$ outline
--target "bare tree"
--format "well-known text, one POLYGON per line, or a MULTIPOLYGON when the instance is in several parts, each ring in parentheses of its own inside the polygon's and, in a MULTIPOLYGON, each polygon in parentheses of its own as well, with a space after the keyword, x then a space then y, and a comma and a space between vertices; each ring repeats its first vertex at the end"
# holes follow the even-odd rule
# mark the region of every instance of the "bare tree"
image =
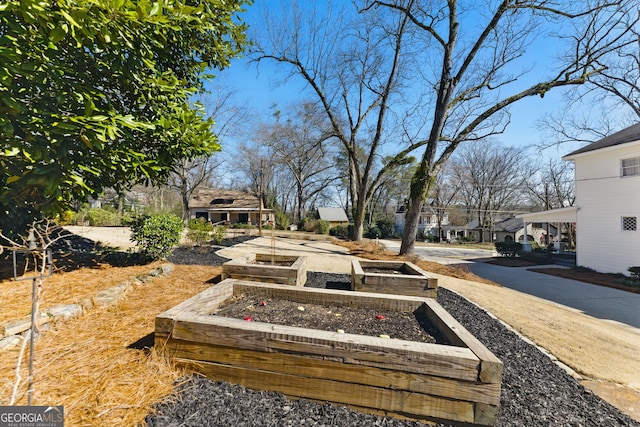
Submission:
POLYGON ((261 131, 263 142, 274 152, 276 160, 287 166, 295 192, 293 207, 293 219, 296 223, 304 216, 310 202, 317 197, 336 179, 334 164, 332 160, 333 155, 328 151, 331 145, 326 143, 327 139, 331 138, 333 133, 324 113, 316 104, 309 102, 302 102, 295 106, 293 113, 283 123, 279 120, 272 124, 265 125, 261 131))
POLYGON ((354 226, 354 240, 361 240, 366 207, 385 173, 404 160, 402 156, 380 167, 379 152, 388 135, 385 131, 388 121, 389 106, 397 88, 403 64, 404 43, 408 17, 380 16, 374 13, 366 14, 349 14, 347 9, 304 9, 300 3, 286 4, 282 22, 269 15, 265 16, 266 28, 264 37, 257 39, 253 55, 257 62, 270 60, 285 65, 288 71, 287 76, 302 78, 319 101, 331 125, 333 136, 340 142, 348 159, 348 176, 350 204, 354 226))
POLYGON ((601 68, 600 72, 589 76, 587 83, 567 93, 558 111, 544 116, 539 122, 539 126, 547 130, 545 139, 539 142, 540 147, 546 148, 567 143, 590 143, 607 136, 624 127, 637 123, 640 119, 640 32, 637 28, 638 5, 632 8, 620 24, 629 28, 628 38, 631 42, 623 45, 598 60, 601 68))
MULTIPOLYGON (((472 8, 459 4, 456 0, 424 2, 420 1, 397 0, 383 1, 366 1, 365 10, 372 11, 377 5, 390 9, 409 19, 414 28, 422 33, 415 38, 428 44, 431 60, 423 70, 424 86, 433 88, 434 96, 429 98, 428 109, 423 113, 428 119, 425 132, 414 132, 413 147, 424 150, 411 184, 409 203, 400 254, 409 254, 413 252, 418 227, 419 213, 442 166, 462 142, 481 139, 502 132, 509 123, 508 107, 525 98, 538 95, 542 97, 551 89, 584 84, 603 69, 599 61, 622 47, 630 44, 631 27, 617 25, 628 20, 627 10, 635 3, 629 0, 611 1, 571 2, 547 0, 512 0, 488 1, 479 8, 472 8), (556 40, 566 53, 556 59, 554 67, 548 70, 537 70, 529 65, 532 61, 528 57, 531 43, 541 37, 556 40)), ((637 12, 633 19, 637 23, 637 12)))
MULTIPOLYGON (((555 159, 551 159, 546 163, 527 174, 525 178, 525 184, 533 206, 538 210, 545 210, 554 209, 572 206, 575 204, 575 190, 574 167, 573 162, 568 162, 555 159)), ((575 247, 575 236, 573 224, 562 224, 562 227, 565 231, 571 247, 575 247)))
POLYGON ((478 221, 478 226, 481 230, 480 239, 484 240, 485 231, 490 230, 498 216, 504 216, 504 211, 517 205, 525 193, 522 189, 523 183, 522 169, 523 157, 522 152, 513 147, 502 147, 489 140, 465 143, 451 159, 451 171, 455 181, 459 183, 458 194, 464 204, 478 221))
MULTIPOLYGON (((235 90, 226 84, 221 76, 215 86, 207 93, 201 96, 200 101, 214 122, 213 131, 216 135, 220 144, 224 144, 229 137, 237 134, 241 124, 247 121, 250 116, 249 110, 235 102, 237 94, 235 90)), ((189 201, 193 192, 200 186, 210 186, 216 179, 216 173, 221 173, 221 167, 224 162, 224 158, 218 155, 178 160, 168 181, 168 187, 178 192, 182 201, 182 218, 187 222, 189 215, 189 201)))

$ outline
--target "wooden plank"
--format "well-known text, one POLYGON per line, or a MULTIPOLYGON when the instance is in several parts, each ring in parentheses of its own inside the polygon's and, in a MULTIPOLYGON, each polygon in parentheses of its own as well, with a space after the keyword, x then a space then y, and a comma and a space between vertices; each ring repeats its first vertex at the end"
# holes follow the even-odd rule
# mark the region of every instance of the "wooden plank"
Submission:
POLYGON ((458 422, 469 423, 474 421, 474 405, 468 402, 439 398, 418 393, 405 392, 328 380, 312 379, 291 375, 235 367, 217 363, 201 362, 194 365, 192 361, 185 359, 178 359, 179 362, 187 363, 209 378, 243 385, 249 388, 259 390, 273 390, 289 395, 334 402, 347 405, 353 405, 407 414, 413 414, 421 418, 430 418, 450 420, 458 422))
POLYGON ((424 312, 431 322, 438 325, 438 329, 448 334, 448 336, 454 336, 475 354, 480 359, 481 363, 478 379, 483 382, 492 383, 501 383, 503 371, 503 363, 485 346, 458 322, 441 306, 434 301, 425 299, 425 303, 424 312))
POLYGON ((480 425, 495 426, 497 422, 499 414, 499 403, 495 405, 488 404, 482 403, 476 403, 474 410, 475 413, 474 418, 474 423, 480 425))
POLYGON ((427 288, 432 289, 438 288, 437 287, 437 282, 438 284, 437 278, 434 278, 429 275, 430 274, 418 266, 410 262, 407 262, 407 265, 412 269, 418 274, 425 276, 427 279, 427 288))
POLYGON ((294 288, 282 285, 272 285, 239 281, 234 284, 234 295, 240 295, 263 296, 269 298, 279 298, 297 302, 302 304, 337 305, 349 307, 364 307, 374 309, 405 312, 413 312, 424 302, 423 298, 399 295, 368 293, 355 293, 351 291, 309 288, 294 288))
POLYGON ((293 265, 301 257, 294 255, 267 254, 261 253, 256 253, 254 259, 261 262, 268 262, 272 260, 275 262, 289 262, 293 265))
POLYGON ((428 298, 437 298, 437 289, 426 289, 419 287, 410 288, 405 286, 392 288, 387 285, 357 285, 356 283, 354 291, 359 292, 384 293, 389 294, 396 294, 408 296, 414 296, 428 298))
POLYGON ((212 312, 223 302, 233 295, 234 282, 230 280, 225 280, 213 286, 185 301, 158 315, 155 322, 155 333, 156 337, 167 337, 171 332, 173 328, 173 321, 181 315, 185 313, 196 312, 203 314, 208 314, 212 312))
POLYGON ((266 275, 261 275, 253 274, 247 271, 248 272, 236 273, 228 273, 228 278, 237 280, 252 281, 257 281, 263 283, 284 284, 288 284, 294 280, 286 276, 266 275))
POLYGON ((309 329, 232 319, 216 316, 193 316, 184 316, 174 321, 174 326, 171 336, 176 339, 269 352, 275 351, 294 354, 324 356, 347 363, 384 367, 410 372, 423 373, 471 381, 476 381, 479 368, 479 360, 469 349, 465 348, 400 340, 391 340, 382 338, 309 329))
POLYGON ((214 362, 252 369, 276 372, 304 377, 326 379, 421 393, 436 396, 491 405, 500 404, 500 384, 485 384, 472 381, 466 381, 416 373, 396 371, 382 367, 349 364, 313 357, 271 352, 269 353, 239 348, 234 348, 170 339, 165 350, 174 357, 199 361, 214 362))

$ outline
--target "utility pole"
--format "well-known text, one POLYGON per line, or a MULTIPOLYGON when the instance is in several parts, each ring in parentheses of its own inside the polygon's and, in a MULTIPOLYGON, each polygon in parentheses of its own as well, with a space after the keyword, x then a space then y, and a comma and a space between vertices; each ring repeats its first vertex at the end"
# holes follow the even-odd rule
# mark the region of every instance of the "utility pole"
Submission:
MULTIPOLYGON (((545 209, 547 212, 550 208, 549 197, 549 191, 548 184, 549 183, 545 182, 545 209)), ((549 246, 550 242, 550 236, 549 232, 550 230, 549 226, 549 222, 546 222, 546 239, 545 243, 547 247, 549 246)))

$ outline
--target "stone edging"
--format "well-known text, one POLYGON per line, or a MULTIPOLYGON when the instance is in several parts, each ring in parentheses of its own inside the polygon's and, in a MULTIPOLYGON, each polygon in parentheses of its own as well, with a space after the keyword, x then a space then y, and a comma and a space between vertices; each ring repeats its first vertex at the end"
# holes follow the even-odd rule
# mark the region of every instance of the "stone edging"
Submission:
MULTIPOLYGON (((76 304, 63 304, 43 309, 35 322, 39 332, 47 330, 51 323, 62 321, 80 316, 82 314, 95 308, 102 308, 116 304, 135 286, 149 282, 156 277, 165 276, 172 273, 174 268, 173 264, 164 264, 134 279, 97 292, 92 298, 87 298, 76 304)), ((8 323, 0 327, 0 352, 21 345, 23 340, 29 337, 31 326, 31 316, 25 317, 8 323)))

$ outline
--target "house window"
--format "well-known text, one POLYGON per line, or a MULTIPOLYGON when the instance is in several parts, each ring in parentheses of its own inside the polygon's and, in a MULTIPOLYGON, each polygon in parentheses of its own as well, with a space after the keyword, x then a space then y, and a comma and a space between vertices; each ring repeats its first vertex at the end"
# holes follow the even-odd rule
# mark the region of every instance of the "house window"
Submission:
POLYGON ((621 160, 621 176, 625 177, 626 176, 631 176, 640 175, 640 157, 634 157, 636 158, 624 159, 621 160))
POLYGON ((637 217, 622 217, 622 230, 625 231, 637 231, 637 217))

